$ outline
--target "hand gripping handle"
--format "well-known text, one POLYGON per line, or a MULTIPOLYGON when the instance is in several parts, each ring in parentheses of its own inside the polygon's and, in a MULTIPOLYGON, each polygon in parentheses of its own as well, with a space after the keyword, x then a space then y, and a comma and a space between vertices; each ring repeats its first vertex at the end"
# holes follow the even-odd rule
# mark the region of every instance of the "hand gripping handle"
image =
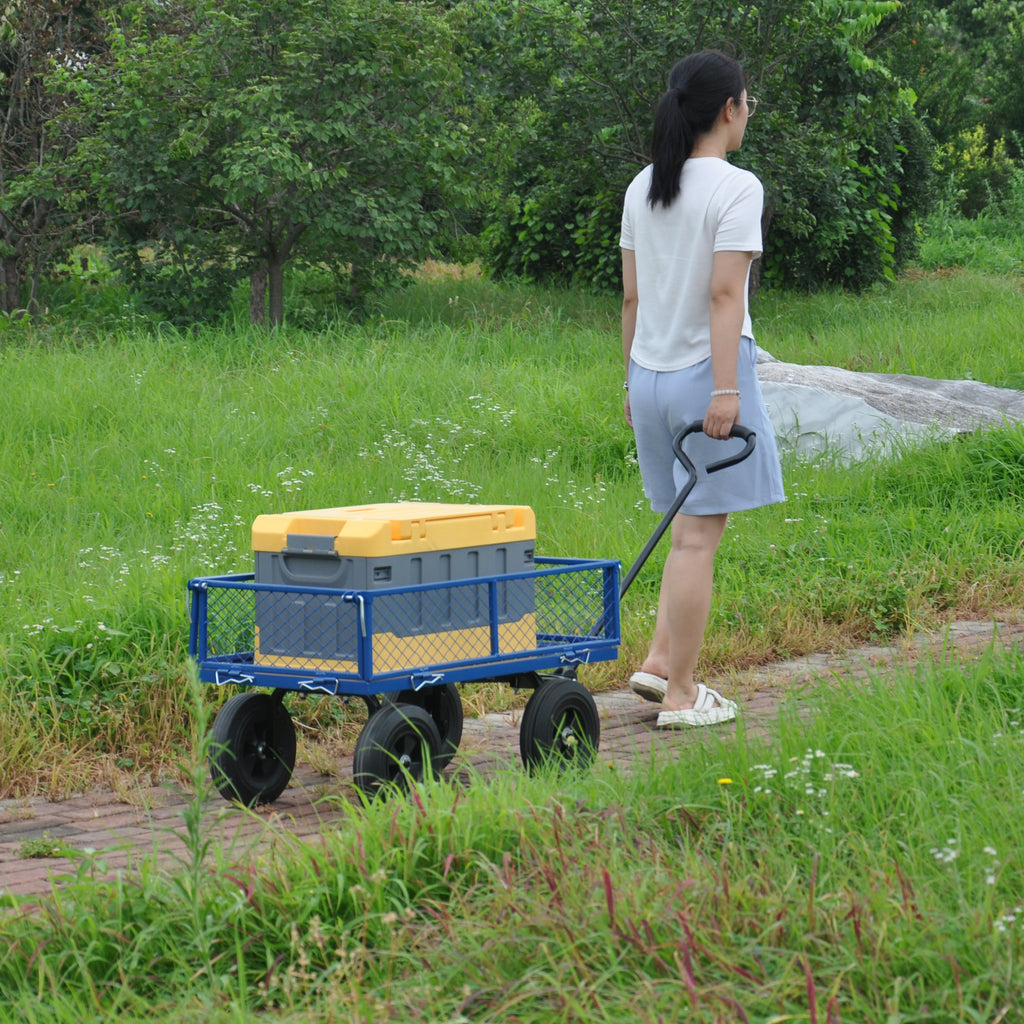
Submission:
MULTIPOLYGON (((735 423, 730 431, 730 437, 738 437, 745 441, 744 447, 739 451, 727 457, 707 465, 704 470, 707 474, 738 464, 748 457, 754 449, 756 442, 756 433, 749 428, 735 423)), ((673 450, 678 460, 692 473, 696 472, 692 462, 683 450, 683 440, 692 434, 703 431, 703 421, 698 420, 690 423, 679 432, 673 440, 673 450)))

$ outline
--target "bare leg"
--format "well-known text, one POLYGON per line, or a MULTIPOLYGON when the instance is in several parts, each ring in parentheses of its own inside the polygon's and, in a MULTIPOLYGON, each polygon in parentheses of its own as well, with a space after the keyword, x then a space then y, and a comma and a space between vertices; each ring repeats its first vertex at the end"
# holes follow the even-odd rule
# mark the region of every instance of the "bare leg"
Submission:
POLYGON ((714 559, 728 520, 727 514, 707 516, 676 515, 671 530, 671 547, 664 566, 654 636, 642 670, 668 679, 668 688, 663 704, 666 710, 692 708, 698 696, 694 673, 710 610, 713 585, 714 559))

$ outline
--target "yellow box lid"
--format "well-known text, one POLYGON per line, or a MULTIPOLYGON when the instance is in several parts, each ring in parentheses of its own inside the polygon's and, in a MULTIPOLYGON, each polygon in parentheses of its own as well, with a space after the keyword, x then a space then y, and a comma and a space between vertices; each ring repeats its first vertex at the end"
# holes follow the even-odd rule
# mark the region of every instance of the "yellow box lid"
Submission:
POLYGON ((415 502, 401 502, 259 515, 252 525, 252 546, 254 551, 279 552, 289 548, 289 536, 333 537, 335 553, 348 557, 380 557, 535 540, 535 517, 531 507, 512 505, 469 505, 415 502))

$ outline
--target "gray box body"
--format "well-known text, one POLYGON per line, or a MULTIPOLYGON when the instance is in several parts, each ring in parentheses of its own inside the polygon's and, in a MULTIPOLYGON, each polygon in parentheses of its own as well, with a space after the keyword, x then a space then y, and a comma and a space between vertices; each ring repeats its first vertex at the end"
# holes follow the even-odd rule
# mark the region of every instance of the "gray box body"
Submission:
MULTIPOLYGON (((255 583, 298 587, 315 587, 372 593, 372 623, 374 672, 482 658, 490 655, 489 585, 472 582, 479 577, 534 571, 534 542, 514 542, 383 557, 338 556, 332 536, 287 535, 288 548, 280 552, 255 551, 255 583), (412 593, 376 595, 391 588, 437 583, 462 580, 465 584, 452 587, 429 587, 412 593)), ((353 671, 357 659, 360 621, 358 605, 335 594, 256 591, 257 663, 281 664, 300 663, 310 667, 353 671)), ((496 616, 501 640, 524 650, 536 647, 534 579, 499 582, 496 586, 496 616)))

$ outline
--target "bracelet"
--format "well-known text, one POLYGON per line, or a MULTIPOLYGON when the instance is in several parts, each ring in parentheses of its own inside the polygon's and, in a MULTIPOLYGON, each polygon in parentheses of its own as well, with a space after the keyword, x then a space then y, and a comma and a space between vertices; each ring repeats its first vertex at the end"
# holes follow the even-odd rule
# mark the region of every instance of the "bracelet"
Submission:
POLYGON ((740 391, 737 389, 715 389, 710 392, 711 397, 734 395, 735 397, 740 397, 740 391))

